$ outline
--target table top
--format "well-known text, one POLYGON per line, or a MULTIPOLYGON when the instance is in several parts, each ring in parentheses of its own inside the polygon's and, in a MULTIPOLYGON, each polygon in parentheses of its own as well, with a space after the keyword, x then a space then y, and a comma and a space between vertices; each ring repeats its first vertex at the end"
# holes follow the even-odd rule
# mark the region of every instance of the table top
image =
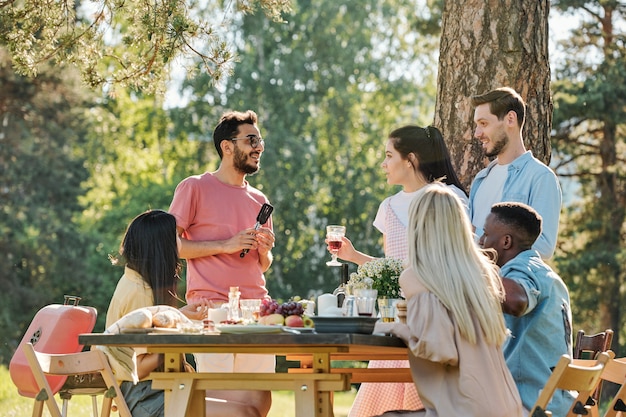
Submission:
POLYGON ((184 347, 191 353, 196 348, 208 346, 233 346, 250 347, 259 346, 274 347, 278 349, 287 348, 297 348, 321 346, 343 348, 349 350, 358 348, 362 349, 391 348, 406 351, 406 345, 402 340, 394 336, 361 334, 315 333, 294 334, 290 333, 224 334, 214 335, 182 333, 123 334, 113 334, 92 333, 79 335, 79 344, 88 345, 135 346, 133 347, 150 346, 184 347))

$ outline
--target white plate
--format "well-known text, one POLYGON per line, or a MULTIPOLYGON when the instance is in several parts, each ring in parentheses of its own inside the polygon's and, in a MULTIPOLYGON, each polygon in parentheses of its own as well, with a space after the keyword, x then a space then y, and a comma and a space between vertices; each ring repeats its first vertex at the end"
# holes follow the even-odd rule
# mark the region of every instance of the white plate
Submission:
POLYGON ((283 326, 283 330, 284 329, 288 331, 293 330, 291 331, 296 331, 300 333, 312 333, 316 330, 314 328, 300 327, 291 327, 283 326))
POLYGON ((278 333, 282 332, 282 326, 278 325, 240 325, 225 324, 221 325, 217 325, 214 327, 222 333, 227 334, 239 334, 262 333, 278 333))

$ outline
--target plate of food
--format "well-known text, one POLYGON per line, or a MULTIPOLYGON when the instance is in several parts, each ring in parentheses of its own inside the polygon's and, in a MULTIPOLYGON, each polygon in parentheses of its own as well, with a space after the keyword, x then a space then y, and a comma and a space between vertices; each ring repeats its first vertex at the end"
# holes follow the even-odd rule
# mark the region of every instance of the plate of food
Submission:
POLYGON ((312 319, 314 321, 316 333, 349 333, 372 334, 375 324, 379 319, 376 317, 353 317, 331 316, 313 316, 312 319))
POLYGON ((216 330, 224 334, 242 334, 265 333, 278 333, 282 332, 282 325, 271 325, 249 324, 220 324, 215 326, 216 330))

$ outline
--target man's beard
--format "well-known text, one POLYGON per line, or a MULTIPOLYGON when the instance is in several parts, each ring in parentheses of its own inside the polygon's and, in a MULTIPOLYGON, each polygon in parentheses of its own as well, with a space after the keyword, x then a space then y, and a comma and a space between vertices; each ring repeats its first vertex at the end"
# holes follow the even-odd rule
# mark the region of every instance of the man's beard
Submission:
POLYGON ((245 154, 236 147, 235 146, 234 159, 234 167, 239 171, 247 175, 251 175, 257 173, 259 169, 260 165, 259 164, 255 165, 251 165, 247 163, 248 155, 245 154))
POLYGON ((486 151, 485 154, 488 157, 497 157, 503 150, 508 144, 509 140, 507 134, 501 129, 497 134, 496 138, 492 141, 493 147, 490 151, 486 151))

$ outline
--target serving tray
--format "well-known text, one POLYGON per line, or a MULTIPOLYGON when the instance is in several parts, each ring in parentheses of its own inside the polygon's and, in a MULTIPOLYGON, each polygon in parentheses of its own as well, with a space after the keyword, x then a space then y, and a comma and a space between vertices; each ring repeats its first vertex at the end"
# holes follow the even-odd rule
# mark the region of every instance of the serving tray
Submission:
POLYGON ((318 333, 349 333, 372 334, 375 324, 379 319, 376 317, 349 317, 313 316, 312 319, 315 325, 315 331, 318 333))

